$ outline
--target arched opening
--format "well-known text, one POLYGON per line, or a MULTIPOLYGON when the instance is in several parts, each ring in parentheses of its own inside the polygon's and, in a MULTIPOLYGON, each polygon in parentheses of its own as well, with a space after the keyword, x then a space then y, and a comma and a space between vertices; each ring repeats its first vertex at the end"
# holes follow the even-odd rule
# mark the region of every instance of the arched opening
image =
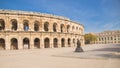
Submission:
POLYGON ((0 19, 0 31, 5 29, 5 23, 3 19, 0 19))
POLYGON ((56 32, 57 32, 57 23, 54 23, 53 26, 53 31, 56 32))
POLYGON ((76 29, 74 28, 76 27, 72 26, 72 30, 76 29))
POLYGON ((78 30, 78 27, 76 27, 76 30, 78 30))
POLYGON ((34 43, 34 48, 40 48, 40 39, 39 38, 35 38, 34 43))
POLYGON ((73 39, 73 44, 75 47, 75 39, 73 39))
POLYGON ((67 25, 67 32, 70 32, 70 25, 67 25))
POLYGON ((45 38, 44 41, 44 48, 49 48, 50 47, 50 43, 49 38, 45 38))
POLYGON ((29 29, 29 27, 28 20, 24 20, 23 22, 24 22, 23 26, 24 24, 24 31, 28 31, 29 29))
POLYGON ((9 49, 13 50, 17 50, 18 48, 18 42, 16 38, 12 38, 11 41, 11 48, 9 49))
POLYGON ((60 26, 61 32, 64 32, 64 24, 61 24, 60 26))
POLYGON ((39 31, 39 23, 36 21, 34 24, 34 29, 35 31, 39 31))
POLYGON ((29 49, 30 47, 29 39, 28 38, 24 38, 23 41, 23 48, 25 49, 29 49))
POLYGON ((65 39, 63 37, 61 40, 61 47, 65 47, 65 39))
POLYGON ((70 47, 71 43, 70 44, 71 41, 69 37, 68 40, 68 47, 70 47))
POLYGON ((15 31, 17 30, 17 20, 13 19, 10 21, 12 22, 12 26, 11 29, 15 31))
POLYGON ((49 31, 49 28, 48 30, 49 26, 49 24, 50 23, 46 22, 44 24, 44 29, 45 31, 49 31))
POLYGON ((54 38, 53 43, 54 43, 54 47, 57 48, 58 46, 58 39, 56 38, 54 38))
POLYGON ((0 39, 0 50, 5 50, 5 40, 1 38, 0 39))

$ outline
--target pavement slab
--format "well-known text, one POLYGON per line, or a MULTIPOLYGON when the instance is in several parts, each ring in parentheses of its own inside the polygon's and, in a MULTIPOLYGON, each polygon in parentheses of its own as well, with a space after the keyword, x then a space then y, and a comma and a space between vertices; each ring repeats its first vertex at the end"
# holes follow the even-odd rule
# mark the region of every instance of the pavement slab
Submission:
POLYGON ((89 45, 83 46, 82 47, 84 51, 85 52, 77 53, 74 52, 75 48, 75 47, 56 48, 37 49, 20 50, 4 50, 0 51, 0 68, 120 68, 120 44, 115 44, 103 45, 105 44, 101 45, 96 45, 97 44, 93 45, 89 45))

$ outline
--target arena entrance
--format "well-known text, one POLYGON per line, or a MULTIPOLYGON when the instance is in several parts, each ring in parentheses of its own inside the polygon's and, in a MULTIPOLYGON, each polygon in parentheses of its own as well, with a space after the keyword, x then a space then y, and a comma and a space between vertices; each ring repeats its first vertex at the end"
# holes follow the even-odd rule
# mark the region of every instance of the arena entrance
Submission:
POLYGON ((68 38, 68 39, 68 47, 72 46, 71 45, 70 41, 71 42, 70 38, 68 38))
POLYGON ((54 44, 54 48, 57 48, 58 46, 58 39, 56 38, 55 37, 53 42, 54 44))
POLYGON ((0 39, 0 50, 5 50, 5 40, 1 38, 0 39))
POLYGON ((65 47, 65 39, 63 37, 61 40, 61 47, 65 47))
POLYGON ((5 23, 3 19, 0 19, 0 31, 4 30, 5 28, 5 23))
POLYGON ((39 38, 36 38, 34 41, 34 48, 40 48, 40 42, 39 38))
POLYGON ((17 20, 13 19, 11 20, 12 24, 12 28, 11 29, 15 31, 17 30, 17 20))
POLYGON ((24 38, 23 41, 23 49, 30 49, 29 39, 28 38, 24 38))
POLYGON ((16 38, 12 38, 14 39, 11 39, 11 48, 9 49, 13 50, 17 50, 18 48, 18 42, 16 38))
POLYGON ((49 48, 50 46, 49 38, 45 38, 44 43, 44 48, 49 48))

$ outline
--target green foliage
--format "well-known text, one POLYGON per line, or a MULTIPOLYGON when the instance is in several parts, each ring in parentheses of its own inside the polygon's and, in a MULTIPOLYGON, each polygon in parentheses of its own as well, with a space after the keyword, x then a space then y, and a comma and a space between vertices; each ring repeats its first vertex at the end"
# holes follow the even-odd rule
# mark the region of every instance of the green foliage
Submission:
POLYGON ((97 38, 94 34, 88 33, 90 34, 85 34, 84 36, 86 45, 87 44, 89 44, 94 41, 98 39, 97 38))

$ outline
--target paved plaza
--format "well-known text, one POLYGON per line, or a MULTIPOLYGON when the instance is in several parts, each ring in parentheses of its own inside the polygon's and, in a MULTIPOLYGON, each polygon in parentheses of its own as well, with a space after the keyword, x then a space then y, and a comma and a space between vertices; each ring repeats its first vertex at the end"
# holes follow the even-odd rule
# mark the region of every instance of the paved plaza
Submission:
POLYGON ((75 47, 56 48, 37 49, 21 50, 1 50, 0 53, 0 68, 120 68, 120 44, 105 44, 107 45, 102 44, 96 45, 97 44, 93 45, 89 45, 83 46, 82 47, 84 51, 85 52, 79 53, 74 53, 75 47))

